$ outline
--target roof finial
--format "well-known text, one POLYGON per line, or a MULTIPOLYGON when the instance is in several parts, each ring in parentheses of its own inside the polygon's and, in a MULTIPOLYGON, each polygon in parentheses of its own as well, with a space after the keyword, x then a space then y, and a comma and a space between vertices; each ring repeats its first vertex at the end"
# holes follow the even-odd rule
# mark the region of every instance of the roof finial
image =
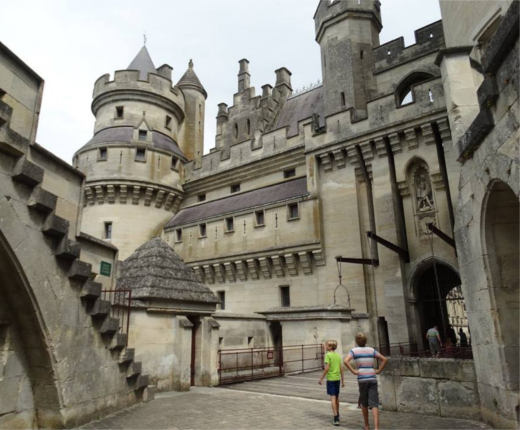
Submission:
POLYGON ((194 65, 193 61, 194 60, 190 59, 189 64, 189 68, 192 69, 193 69, 194 65))
POLYGON ((143 35, 144 44, 145 46, 147 42, 146 31, 145 32, 143 35))

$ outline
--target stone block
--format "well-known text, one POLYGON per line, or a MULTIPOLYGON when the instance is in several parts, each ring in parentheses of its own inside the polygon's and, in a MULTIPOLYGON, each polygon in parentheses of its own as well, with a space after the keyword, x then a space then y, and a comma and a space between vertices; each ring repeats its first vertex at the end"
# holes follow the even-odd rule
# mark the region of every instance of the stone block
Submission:
POLYGON ((380 380, 381 386, 379 391, 380 397, 380 401, 385 411, 397 411, 396 393, 395 391, 394 376, 390 374, 385 376, 386 370, 385 368, 385 373, 381 374, 380 380))
POLYGON ((92 272, 92 265, 79 260, 75 260, 72 264, 68 272, 68 278, 80 281, 85 281, 89 279, 92 272))
POLYGON ((473 361, 469 360, 439 359, 420 359, 420 375, 422 378, 445 379, 462 382, 475 382, 476 380, 475 370, 473 361))
POLYGON ((117 333, 113 338, 110 344, 109 348, 112 350, 122 349, 126 346, 128 337, 128 335, 124 333, 117 333))
POLYGON ((142 370, 142 363, 133 361, 134 362, 131 362, 127 370, 126 375, 127 378, 131 378, 135 376, 140 374, 142 370))
POLYGON ((81 250, 81 245, 74 241, 70 240, 64 237, 60 242, 55 251, 54 250, 54 255, 58 258, 69 260, 75 260, 79 257, 81 250))
POLYGON ((441 416, 446 417, 462 418, 478 420, 480 419, 479 397, 476 384, 451 381, 438 381, 439 400, 441 416))
POLYGON ((0 151, 11 155, 16 157, 20 157, 27 152, 29 145, 29 141, 22 136, 15 132, 9 128, 4 127, 0 129, 0 151))
POLYGON ((109 301, 99 299, 94 302, 94 303, 91 308, 87 311, 88 315, 97 318, 105 317, 110 313, 111 305, 109 301))
POLYGON ((117 318, 106 318, 99 329, 99 332, 103 334, 109 334, 117 332, 119 328, 119 319, 117 318))
POLYGON ((43 181, 44 171, 42 168, 30 162, 24 158, 19 160, 16 164, 14 168, 12 177, 15 181, 23 183, 29 186, 35 186, 39 184, 43 181))
POLYGON ((29 200, 28 205, 31 209, 48 214, 55 210, 57 202, 57 196, 45 190, 38 186, 33 191, 29 200))
POLYGON ((99 283, 89 280, 83 285, 80 295, 81 298, 88 299, 93 299, 97 298, 101 295, 102 285, 103 284, 99 283))
POLYGON ((135 355, 135 349, 131 348, 125 348, 127 349, 123 350, 119 358, 119 363, 121 363, 121 364, 129 362, 133 360, 135 355))
POLYGON ((68 234, 69 229, 70 225, 69 221, 62 218, 54 214, 50 214, 46 219, 43 225, 42 230, 44 234, 58 237, 62 238, 68 234))
POLYGON ((155 399, 155 395, 157 388, 155 385, 149 385, 144 389, 142 397, 143 402, 149 402, 155 399))
POLYGON ((436 415, 440 415, 439 398, 437 387, 437 380, 433 379, 407 377, 402 378, 396 378, 395 383, 396 403, 398 411, 417 414, 436 415))
POLYGON ((137 390, 147 386, 149 382, 149 376, 147 375, 143 375, 139 374, 136 379, 134 386, 134 390, 137 390))

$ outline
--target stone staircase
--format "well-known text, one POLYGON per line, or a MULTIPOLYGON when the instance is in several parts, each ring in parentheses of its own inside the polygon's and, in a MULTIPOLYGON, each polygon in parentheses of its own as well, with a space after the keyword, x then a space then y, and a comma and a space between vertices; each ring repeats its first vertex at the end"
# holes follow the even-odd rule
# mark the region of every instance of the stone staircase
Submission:
POLYGON ((30 145, 29 141, 9 128, 9 123, 12 111, 11 107, 0 101, 0 157, 5 157, 7 153, 16 160, 11 174, 12 180, 24 185, 27 189, 27 204, 28 210, 41 216, 33 218, 42 220, 41 225, 41 233, 52 244, 53 252, 59 266, 71 281, 71 287, 77 287, 85 312, 92 318, 93 326, 99 333, 106 347, 119 365, 130 389, 136 393, 137 399, 148 401, 154 399, 155 387, 149 385, 149 376, 142 374, 142 363, 134 361, 135 350, 127 347, 127 334, 119 333, 120 320, 111 316, 111 302, 101 299, 102 285, 91 279, 92 268, 90 264, 80 260, 81 244, 69 238, 70 222, 55 213, 58 197, 41 187, 45 173, 44 169, 28 160, 27 155, 30 145))

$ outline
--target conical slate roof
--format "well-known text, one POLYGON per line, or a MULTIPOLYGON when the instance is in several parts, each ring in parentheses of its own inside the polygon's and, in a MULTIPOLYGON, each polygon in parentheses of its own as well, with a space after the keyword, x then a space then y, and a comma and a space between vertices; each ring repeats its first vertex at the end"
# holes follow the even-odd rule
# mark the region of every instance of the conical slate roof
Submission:
POLYGON ((197 89, 203 93, 206 98, 207 94, 205 90, 198 77, 194 71, 194 65, 192 60, 190 60, 188 69, 185 73, 181 78, 177 84, 177 86, 181 88, 184 87, 197 89))
POLYGON ((218 299, 208 287, 198 281, 193 270, 187 266, 168 244, 164 242, 161 238, 157 237, 138 248, 124 263, 117 284, 117 289, 132 289, 132 297, 137 299, 152 298, 158 298, 189 302, 218 303, 218 299))
POLYGON ((157 74, 158 73, 154 65, 146 46, 143 46, 137 55, 127 68, 127 70, 140 70, 140 80, 147 80, 148 76, 148 73, 153 73, 157 74))

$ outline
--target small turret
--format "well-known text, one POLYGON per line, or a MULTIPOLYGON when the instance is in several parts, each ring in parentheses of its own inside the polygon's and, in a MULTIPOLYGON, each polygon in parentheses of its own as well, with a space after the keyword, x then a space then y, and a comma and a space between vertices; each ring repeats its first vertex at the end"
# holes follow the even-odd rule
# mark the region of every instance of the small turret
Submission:
POLYGON ((239 61, 239 63, 240 67, 238 77, 238 92, 240 93, 244 91, 249 88, 250 88, 250 78, 251 76, 249 72, 249 62, 247 59, 243 59, 239 61))

